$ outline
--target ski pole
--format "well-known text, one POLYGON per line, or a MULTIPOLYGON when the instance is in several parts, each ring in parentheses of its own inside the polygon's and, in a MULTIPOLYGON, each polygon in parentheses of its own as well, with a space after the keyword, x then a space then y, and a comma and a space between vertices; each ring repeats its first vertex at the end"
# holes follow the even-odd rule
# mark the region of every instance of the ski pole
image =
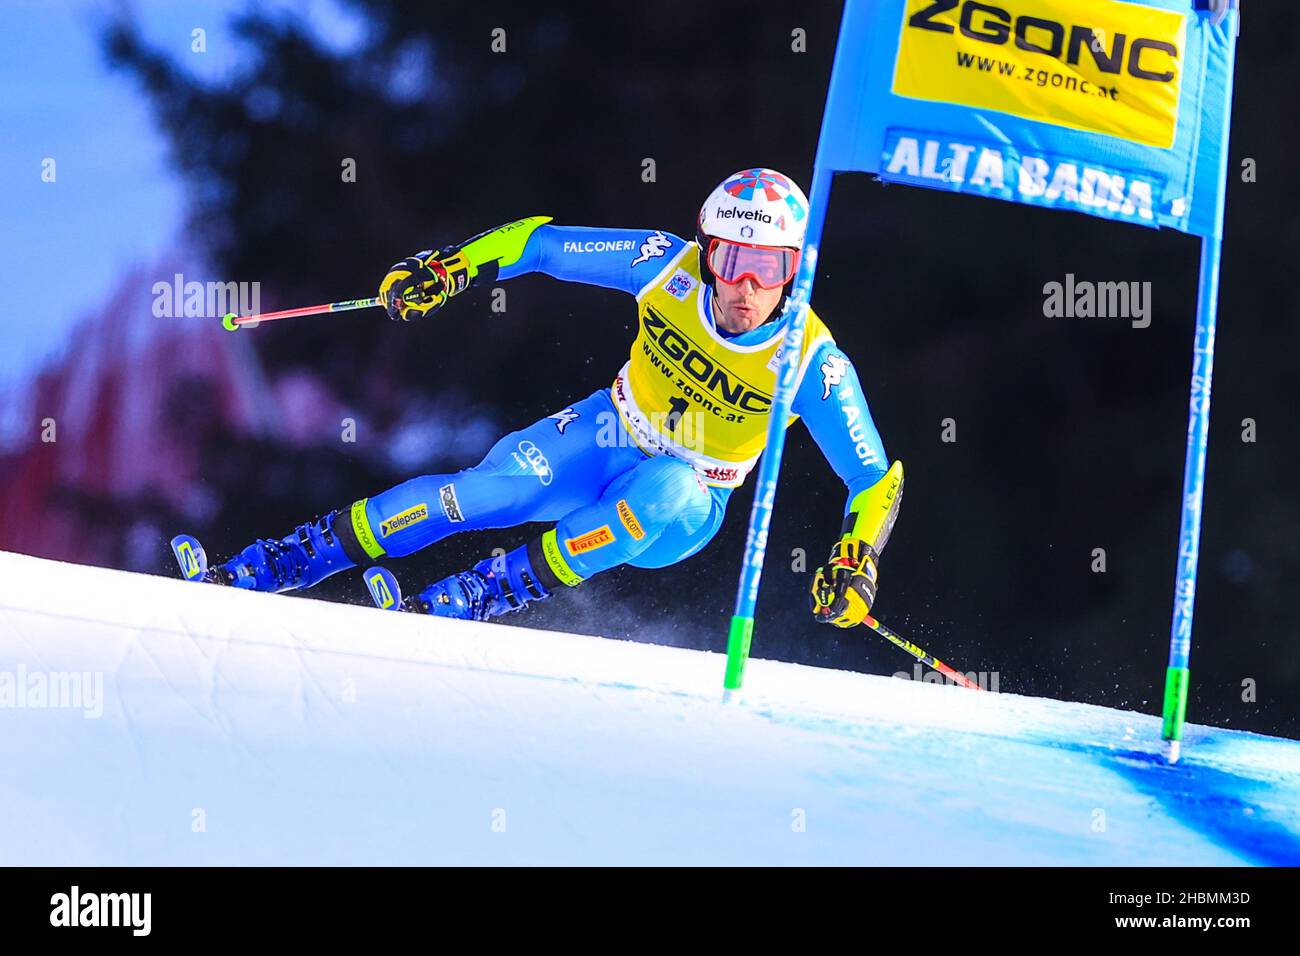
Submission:
POLYGON ((985 689, 978 684, 925 651, 894 632, 869 615, 863 620, 870 628, 908 653, 918 660, 961 686, 977 690, 985 689))
POLYGON ((247 325, 251 326, 261 322, 296 317, 323 314, 374 307, 383 304, 378 296, 374 298, 347 300, 319 305, 239 317, 234 313, 227 313, 222 320, 223 327, 230 331, 236 331, 239 327, 247 325))

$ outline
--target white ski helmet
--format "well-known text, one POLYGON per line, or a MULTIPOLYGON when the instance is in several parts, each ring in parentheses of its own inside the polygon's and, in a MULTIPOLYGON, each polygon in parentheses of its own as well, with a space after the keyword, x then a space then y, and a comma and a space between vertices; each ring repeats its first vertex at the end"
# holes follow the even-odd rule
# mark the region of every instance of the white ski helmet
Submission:
POLYGON ((809 201, 793 180, 773 169, 754 168, 741 170, 722 180, 701 207, 694 238, 699 247, 699 276, 711 290, 717 280, 733 284, 748 275, 765 290, 781 286, 781 299, 767 321, 781 314, 792 290, 809 218, 809 201))
POLYGON ((765 168, 749 168, 729 176, 713 190, 701 208, 698 221, 698 232, 703 235, 751 245, 785 247, 802 249, 808 217, 808 200, 798 185, 791 179, 776 170, 765 168))

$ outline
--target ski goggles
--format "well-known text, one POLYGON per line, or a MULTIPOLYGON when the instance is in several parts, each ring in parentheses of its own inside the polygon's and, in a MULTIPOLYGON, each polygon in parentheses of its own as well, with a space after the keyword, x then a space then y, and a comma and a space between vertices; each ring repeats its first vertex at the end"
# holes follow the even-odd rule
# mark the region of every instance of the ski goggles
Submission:
POLYGON ((750 245, 712 237, 709 242, 707 260, 710 270, 719 281, 734 286, 746 278, 751 278, 760 288, 771 289, 783 286, 794 278, 798 263, 799 251, 790 248, 750 245))

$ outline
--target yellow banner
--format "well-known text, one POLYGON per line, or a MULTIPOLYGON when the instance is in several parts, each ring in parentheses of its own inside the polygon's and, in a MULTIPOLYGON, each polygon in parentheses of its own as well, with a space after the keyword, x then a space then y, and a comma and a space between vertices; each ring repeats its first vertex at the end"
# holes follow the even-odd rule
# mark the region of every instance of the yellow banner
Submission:
POLYGON ((1175 134, 1186 29, 1185 14, 1114 0, 999 0, 987 3, 976 0, 907 0, 891 92, 901 96, 1002 112, 1026 119, 1112 136, 1150 146, 1170 148, 1175 134))

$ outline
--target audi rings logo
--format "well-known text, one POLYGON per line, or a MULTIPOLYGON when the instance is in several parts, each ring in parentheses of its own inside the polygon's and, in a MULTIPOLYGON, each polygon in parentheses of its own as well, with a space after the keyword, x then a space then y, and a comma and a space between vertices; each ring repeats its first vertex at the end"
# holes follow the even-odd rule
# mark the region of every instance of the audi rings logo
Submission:
POLYGON ((525 440, 518 443, 518 449, 529 466, 543 486, 549 486, 553 479, 553 472, 545 455, 532 441, 525 440))

